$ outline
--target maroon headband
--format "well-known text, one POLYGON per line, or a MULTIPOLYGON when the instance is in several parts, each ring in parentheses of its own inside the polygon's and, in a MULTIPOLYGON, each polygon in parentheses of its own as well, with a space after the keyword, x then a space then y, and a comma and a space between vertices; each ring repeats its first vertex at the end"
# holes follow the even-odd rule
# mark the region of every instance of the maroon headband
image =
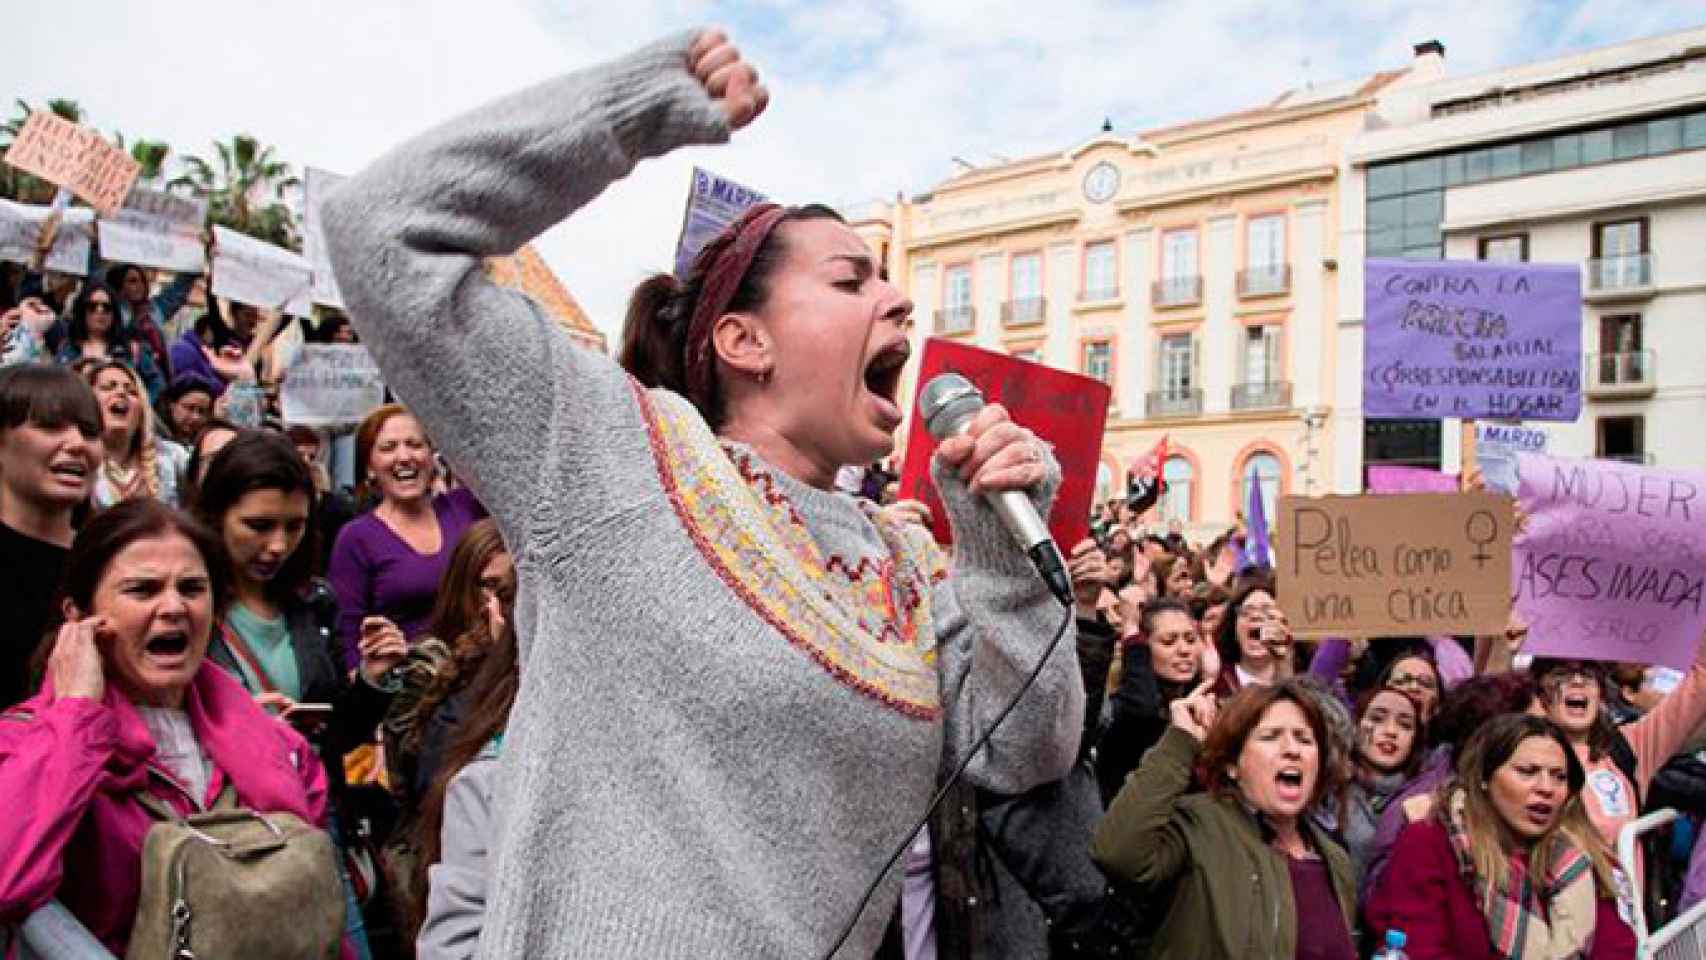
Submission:
POLYGON ((715 354, 711 341, 713 322, 727 310, 758 252, 775 227, 786 214, 786 207, 764 202, 750 207, 702 250, 695 264, 695 271, 703 270, 704 281, 685 338, 685 373, 690 399, 702 408, 709 403, 715 354))

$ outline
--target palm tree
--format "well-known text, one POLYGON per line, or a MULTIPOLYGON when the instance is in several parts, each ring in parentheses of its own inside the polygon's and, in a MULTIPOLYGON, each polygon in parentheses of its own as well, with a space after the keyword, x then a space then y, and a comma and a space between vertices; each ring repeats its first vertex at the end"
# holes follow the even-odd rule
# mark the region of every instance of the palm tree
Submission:
MULTIPOLYGON (((53 184, 0 163, 0 198, 30 203, 46 203, 51 201, 57 188, 53 184)), ((0 154, 10 148, 31 114, 36 109, 20 98, 15 103, 18 114, 0 128, 0 154)), ((83 122, 83 112, 78 101, 66 99, 49 99, 44 109, 75 124, 83 122)))
MULTIPOLYGON (((169 144, 162 141, 153 141, 145 139, 139 139, 128 146, 127 152, 140 165, 139 182, 145 185, 155 184, 164 174, 165 162, 171 151, 169 144)), ((127 149, 126 136, 121 132, 115 132, 114 137, 115 144, 121 149, 127 149)))
POLYGON ((184 156, 183 163, 187 172, 168 183, 169 188, 186 187, 197 197, 209 202, 210 222, 294 250, 301 249, 294 216, 282 201, 285 191, 300 184, 288 164, 276 158, 272 147, 263 145, 252 135, 240 134, 225 142, 215 141, 214 163, 198 156, 184 156))

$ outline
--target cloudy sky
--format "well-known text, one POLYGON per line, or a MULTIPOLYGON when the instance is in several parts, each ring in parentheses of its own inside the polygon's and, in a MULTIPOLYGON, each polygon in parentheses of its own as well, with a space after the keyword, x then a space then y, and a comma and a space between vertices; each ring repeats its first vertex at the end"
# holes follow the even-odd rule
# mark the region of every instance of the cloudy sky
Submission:
POLYGON ((976 164, 1071 145, 1094 134, 1106 115, 1122 132, 1251 106, 1308 80, 1319 83, 1405 65, 1414 41, 1435 37, 1446 43, 1448 71, 1464 74, 1706 22, 1706 3, 1638 0, 1449 0, 1437 3, 1390 0, 1192 0, 1164 3, 1099 0, 881 0, 871 3, 775 0, 722 4, 669 0, 300 0, 285 4, 232 0, 59 0, 13 5, 4 18, 13 41, 0 56, 0 97, 77 99, 99 129, 171 142, 179 152, 210 154, 209 141, 238 132, 254 133, 292 163, 352 173, 388 147, 435 122, 526 84, 611 57, 668 31, 705 23, 723 24, 759 66, 774 96, 769 113, 731 146, 684 151, 650 163, 542 239, 540 249, 607 334, 614 335, 627 290, 647 272, 669 265, 691 165, 701 164, 784 200, 844 202, 926 190, 953 171, 956 156, 976 164))

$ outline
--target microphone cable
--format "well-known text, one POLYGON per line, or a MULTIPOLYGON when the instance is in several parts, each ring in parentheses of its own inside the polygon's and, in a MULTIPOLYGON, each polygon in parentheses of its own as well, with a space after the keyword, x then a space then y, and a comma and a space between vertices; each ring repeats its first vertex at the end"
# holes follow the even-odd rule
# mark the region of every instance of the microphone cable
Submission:
POLYGON ((917 833, 924 828, 951 788, 956 784, 971 762, 985 747, 992 736, 1032 686, 1064 637, 1067 626, 1072 623, 1075 611, 1073 606, 1067 604, 1064 616, 1046 649, 1019 689, 937 792, 922 817, 905 835, 885 864, 871 880, 852 915, 829 950, 823 956, 822 960, 832 960, 848 939, 883 879, 911 844, 917 833))

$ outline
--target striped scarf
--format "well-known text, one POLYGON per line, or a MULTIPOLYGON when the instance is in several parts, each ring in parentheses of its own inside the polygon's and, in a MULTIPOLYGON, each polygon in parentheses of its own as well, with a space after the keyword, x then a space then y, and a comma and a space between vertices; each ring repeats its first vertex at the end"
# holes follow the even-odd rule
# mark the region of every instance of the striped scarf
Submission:
POLYGON ((1507 884, 1497 887, 1475 870, 1468 834, 1463 821, 1464 796, 1460 789, 1451 795, 1446 826, 1462 874, 1468 883, 1487 922, 1489 936, 1495 955, 1505 960, 1584 960, 1589 955, 1594 930, 1597 891, 1590 858, 1560 834, 1550 841, 1558 846, 1558 855, 1553 858, 1550 877, 1540 884, 1529 874, 1526 861, 1514 855, 1510 858, 1507 884))

